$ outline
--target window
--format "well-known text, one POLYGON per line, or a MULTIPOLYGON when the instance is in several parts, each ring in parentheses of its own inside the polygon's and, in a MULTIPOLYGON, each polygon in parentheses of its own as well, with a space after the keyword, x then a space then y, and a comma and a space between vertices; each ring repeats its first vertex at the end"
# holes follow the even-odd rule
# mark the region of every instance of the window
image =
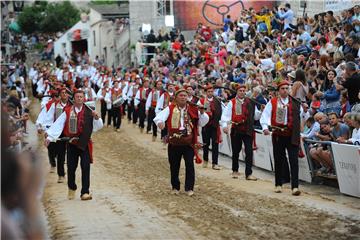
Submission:
POLYGON ((94 30, 93 32, 93 43, 95 47, 96 45, 96 35, 94 30))
POLYGON ((160 16, 171 15, 171 1, 173 0, 157 0, 156 2, 157 12, 157 16, 160 16))

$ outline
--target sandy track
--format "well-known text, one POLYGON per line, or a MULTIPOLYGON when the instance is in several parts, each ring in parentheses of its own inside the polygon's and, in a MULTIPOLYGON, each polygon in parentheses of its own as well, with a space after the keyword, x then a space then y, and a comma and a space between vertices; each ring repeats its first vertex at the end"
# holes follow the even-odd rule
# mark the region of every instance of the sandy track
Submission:
MULTIPOLYGON (((86 202, 80 201, 78 194, 76 200, 70 201, 66 199, 67 190, 66 183, 58 184, 56 174, 48 174, 43 200, 48 219, 50 236, 54 239, 199 239, 203 238, 214 239, 353 239, 360 238, 360 220, 346 217, 319 210, 316 203, 336 208, 344 206, 323 199, 310 193, 298 198, 291 197, 289 189, 281 195, 272 193, 272 183, 268 181, 249 182, 244 180, 234 180, 229 177, 230 170, 215 171, 197 166, 196 170, 197 174, 194 197, 188 197, 183 192, 178 196, 170 195, 168 163, 166 149, 158 142, 152 143, 150 135, 140 134, 137 127, 123 123, 121 131, 117 133, 110 128, 105 128, 94 135, 94 144, 95 162, 91 170, 91 188, 95 199, 86 202), (261 192, 256 194, 258 188, 261 192)), ((40 152, 46 163, 46 152, 43 147, 40 152)), ((358 214, 359 208, 345 208, 358 214)), ((184 172, 182 168, 181 179, 184 183, 184 172)), ((78 187, 80 182, 78 169, 77 176, 78 187)))
MULTIPOLYGON (((235 238, 258 239, 278 238, 305 239, 309 238, 322 239, 326 238, 333 239, 348 239, 359 237, 360 232, 359 221, 333 216, 321 211, 305 207, 295 202, 247 192, 240 190, 236 185, 232 187, 228 186, 218 179, 205 176, 217 174, 217 172, 207 169, 197 168, 198 172, 197 183, 195 187, 196 195, 191 198, 185 195, 175 196, 169 194, 169 173, 166 152, 159 143, 153 143, 150 136, 140 135, 137 129, 125 123, 121 133, 116 133, 109 129, 105 129, 95 136, 95 151, 102 151, 107 154, 98 158, 98 162, 104 166, 108 171, 117 174, 119 179, 126 182, 136 194, 142 197, 144 201, 158 209, 162 214, 182 220, 208 238, 235 238)), ((261 182, 254 183, 242 181, 246 184, 261 184, 261 182)), ((228 176, 225 181, 234 182, 228 176)))

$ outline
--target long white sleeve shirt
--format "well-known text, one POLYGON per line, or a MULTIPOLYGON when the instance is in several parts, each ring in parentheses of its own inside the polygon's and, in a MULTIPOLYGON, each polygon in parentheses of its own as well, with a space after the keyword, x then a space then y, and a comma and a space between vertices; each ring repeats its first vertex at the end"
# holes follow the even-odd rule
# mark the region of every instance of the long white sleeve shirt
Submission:
MULTIPOLYGON (((47 139, 51 141, 52 142, 56 142, 57 140, 60 136, 63 131, 65 125, 66 119, 66 114, 64 111, 55 122, 51 126, 46 132, 48 135, 47 139)), ((103 127, 103 122, 101 118, 100 117, 97 121, 94 117, 93 119, 93 132, 95 132, 99 130, 103 127)), ((83 105, 79 110, 77 107, 74 107, 76 113, 79 113, 82 109, 83 105)))
MULTIPOLYGON (((170 112, 170 108, 168 107, 166 107, 166 108, 157 114, 153 121, 154 121, 157 126, 160 124, 158 123, 165 123, 169 116, 170 112)), ((198 122, 200 127, 204 127, 208 122, 209 121, 209 117, 206 113, 200 114, 202 113, 198 112, 199 116, 199 122, 198 122)), ((184 113, 186 109, 187 108, 179 108, 180 112, 180 128, 184 128, 184 113)))
MULTIPOLYGON (((225 108, 223 108, 221 119, 220 123, 223 128, 227 127, 231 121, 232 117, 232 108, 233 106, 232 101, 229 101, 225 108)), ((255 105, 254 120, 259 120, 261 116, 262 112, 258 110, 258 109, 255 105)))
MULTIPOLYGON (((262 127, 263 130, 266 130, 271 124, 271 120, 272 104, 270 100, 266 105, 264 110, 263 111, 260 119, 260 123, 262 127)), ((283 104, 285 104, 285 105, 289 103, 289 97, 284 98, 286 99, 281 98, 283 104)), ((284 125, 287 125, 287 120, 288 122, 287 115, 287 107, 285 113, 284 125)), ((304 108, 300 107, 300 119, 302 119, 303 113, 304 115, 303 109, 304 108)))
MULTIPOLYGON (((134 101, 134 105, 137 106, 140 104, 140 99, 141 101, 140 96, 140 88, 136 93, 134 101)), ((147 89, 149 88, 144 88, 145 91, 149 90, 147 89)))
POLYGON ((50 106, 49 110, 44 106, 41 111, 36 121, 36 125, 37 129, 40 129, 45 130, 50 127, 53 123, 54 114, 55 108, 55 103, 54 103, 50 106))

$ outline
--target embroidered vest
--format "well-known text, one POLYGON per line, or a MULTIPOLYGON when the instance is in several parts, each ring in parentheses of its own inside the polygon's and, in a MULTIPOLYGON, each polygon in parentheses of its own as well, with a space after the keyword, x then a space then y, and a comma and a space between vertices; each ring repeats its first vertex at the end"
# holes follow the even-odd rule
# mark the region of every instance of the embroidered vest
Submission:
POLYGON ((68 106, 64 108, 64 110, 66 114, 66 119, 64 128, 63 132, 65 137, 79 137, 82 132, 84 123, 84 118, 85 106, 83 106, 80 112, 76 114, 75 107, 73 106, 68 106))

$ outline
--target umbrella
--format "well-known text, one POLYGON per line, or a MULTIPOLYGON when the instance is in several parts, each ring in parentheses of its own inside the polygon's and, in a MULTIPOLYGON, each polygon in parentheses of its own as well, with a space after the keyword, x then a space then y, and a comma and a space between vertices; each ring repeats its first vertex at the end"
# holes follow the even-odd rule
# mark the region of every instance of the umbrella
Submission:
POLYGON ((15 32, 20 33, 21 31, 21 29, 17 22, 13 22, 9 24, 9 29, 15 32))

